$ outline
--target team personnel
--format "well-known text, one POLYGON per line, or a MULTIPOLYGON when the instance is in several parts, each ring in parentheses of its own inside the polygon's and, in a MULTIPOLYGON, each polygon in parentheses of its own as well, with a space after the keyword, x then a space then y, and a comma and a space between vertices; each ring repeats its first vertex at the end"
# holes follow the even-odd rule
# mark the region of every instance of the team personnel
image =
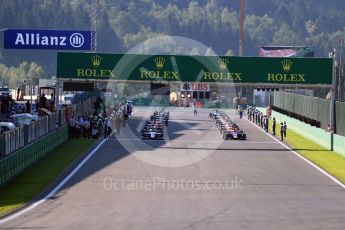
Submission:
POLYGON ((281 141, 285 140, 284 139, 284 126, 282 121, 280 124, 280 131, 281 141))
POLYGON ((287 127, 286 122, 284 120, 283 127, 284 136, 286 139, 286 135, 287 127))
POLYGON ((269 122, 268 116, 266 114, 264 117, 264 128, 266 132, 268 132, 269 122))
POLYGON ((196 107, 193 108, 194 114, 194 116, 197 116, 197 111, 196 107))
POLYGON ((275 137, 276 134, 276 120, 274 116, 272 124, 272 132, 275 137))

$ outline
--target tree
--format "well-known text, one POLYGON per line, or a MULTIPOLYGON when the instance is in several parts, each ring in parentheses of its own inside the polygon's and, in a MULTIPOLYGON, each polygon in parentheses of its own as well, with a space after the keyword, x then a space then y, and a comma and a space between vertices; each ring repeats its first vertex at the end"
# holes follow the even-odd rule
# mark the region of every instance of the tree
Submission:
POLYGON ((304 41, 301 39, 299 39, 296 33, 290 29, 288 25, 284 23, 279 30, 275 32, 273 38, 273 42, 272 40, 273 45, 286 46, 291 46, 302 45, 300 44, 304 41))

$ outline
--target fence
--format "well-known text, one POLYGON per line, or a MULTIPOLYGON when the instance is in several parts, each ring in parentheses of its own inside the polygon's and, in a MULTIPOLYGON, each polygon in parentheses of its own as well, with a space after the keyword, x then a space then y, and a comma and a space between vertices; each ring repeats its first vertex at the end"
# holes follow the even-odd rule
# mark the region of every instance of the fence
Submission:
POLYGON ((53 150, 68 139, 68 125, 66 124, 61 127, 57 129, 52 132, 29 145, 19 150, 15 153, 6 157, 0 161, 0 187, 4 185, 10 181, 25 169, 38 161, 43 157, 53 150))
MULTIPOLYGON (((320 122, 321 126, 320 127, 324 129, 328 126, 329 122, 330 110, 330 101, 324 99, 307 96, 294 94, 283 92, 274 92, 274 106, 292 113, 294 113, 320 122)), ((336 132, 337 134, 345 136, 345 102, 337 102, 335 107, 336 111, 336 120, 335 118, 336 126, 336 132)))
POLYGON ((26 125, 21 127, 19 127, 14 130, 3 133, 0 137, 0 158, 8 155, 31 143, 53 131, 57 128, 57 124, 60 126, 66 125, 67 121, 66 112, 67 108, 60 109, 60 111, 41 118, 37 121, 33 121, 30 125, 26 125))
POLYGON ((81 111, 75 110, 70 106, 63 108, 58 113, 53 113, 48 116, 43 117, 27 126, 20 127, 12 131, 6 132, 0 136, 0 157, 3 156, 4 158, 0 159, 0 187, 7 183, 29 166, 35 163, 50 152, 63 143, 68 139, 69 135, 67 122, 68 122, 73 113, 78 114, 84 111, 90 111, 93 107, 93 102, 97 94, 91 94, 82 95, 75 103, 75 107, 77 103, 78 108, 85 109, 81 111), (59 127, 56 126, 58 122, 59 127))
MULTIPOLYGON (((298 120, 282 114, 275 111, 272 111, 272 116, 270 117, 275 117, 279 122, 286 121, 288 129, 290 129, 294 131, 300 135, 314 142, 327 149, 331 149, 331 134, 327 132, 323 129, 315 127, 305 123, 298 120)), ((344 156, 345 156, 345 137, 343 136, 338 135, 334 134, 334 142, 333 148, 334 146, 334 152, 335 152, 344 156)), ((265 112, 265 109, 261 109, 262 112, 265 112)))
POLYGON ((94 107, 94 102, 96 97, 101 94, 98 92, 93 92, 91 93, 77 94, 73 100, 73 104, 47 116, 42 117, 37 121, 33 121, 30 125, 26 125, 22 127, 19 127, 14 130, 3 133, 0 137, 0 159, 9 155, 42 137, 50 133, 56 129, 58 123, 58 126, 63 126, 69 121, 72 114, 79 115, 85 112, 93 111, 92 110, 94 107))

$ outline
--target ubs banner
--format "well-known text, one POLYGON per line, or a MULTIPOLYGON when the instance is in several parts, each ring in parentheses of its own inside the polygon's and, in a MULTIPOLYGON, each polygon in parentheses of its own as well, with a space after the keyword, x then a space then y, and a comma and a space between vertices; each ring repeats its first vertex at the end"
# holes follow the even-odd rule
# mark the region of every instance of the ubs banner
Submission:
POLYGON ((69 50, 91 50, 91 31, 82 31, 60 30, 28 30, 8 29, 4 31, 4 49, 46 49, 69 50))
POLYGON ((331 84, 332 78, 332 59, 328 58, 274 58, 219 56, 188 56, 166 55, 147 55, 125 54, 78 53, 71 53, 59 52, 57 60, 57 77, 70 79, 105 80, 170 81, 193 82, 241 83, 259 83, 282 84, 331 84))
POLYGON ((208 83, 197 83, 185 82, 181 82, 180 89, 180 91, 185 91, 194 92, 194 91, 209 92, 210 90, 210 84, 208 83))

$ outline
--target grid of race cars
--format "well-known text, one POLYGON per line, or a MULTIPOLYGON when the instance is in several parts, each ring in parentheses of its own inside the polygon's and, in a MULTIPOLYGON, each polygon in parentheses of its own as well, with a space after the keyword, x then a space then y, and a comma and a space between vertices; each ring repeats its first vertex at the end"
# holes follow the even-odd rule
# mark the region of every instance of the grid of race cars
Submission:
POLYGON ((164 138, 164 133, 163 131, 166 126, 168 126, 169 116, 169 112, 165 112, 162 110, 161 112, 155 111, 151 117, 147 120, 145 125, 141 131, 141 137, 139 137, 143 140, 163 140, 164 138))
MULTIPOLYGON (((237 124, 233 122, 227 114, 221 111, 216 111, 209 113, 209 118, 211 118, 218 129, 224 140, 246 140, 246 133, 239 128, 237 124)), ((145 125, 141 131, 141 135, 140 136, 141 140, 164 140, 164 134, 163 130, 168 126, 169 116, 169 112, 165 112, 162 110, 161 112, 155 111, 151 117, 146 121, 145 125)))
POLYGON ((238 127, 238 125, 232 121, 228 115, 221 111, 216 111, 214 112, 209 114, 209 116, 213 121, 216 126, 219 130, 222 135, 224 140, 246 140, 246 133, 238 127))

